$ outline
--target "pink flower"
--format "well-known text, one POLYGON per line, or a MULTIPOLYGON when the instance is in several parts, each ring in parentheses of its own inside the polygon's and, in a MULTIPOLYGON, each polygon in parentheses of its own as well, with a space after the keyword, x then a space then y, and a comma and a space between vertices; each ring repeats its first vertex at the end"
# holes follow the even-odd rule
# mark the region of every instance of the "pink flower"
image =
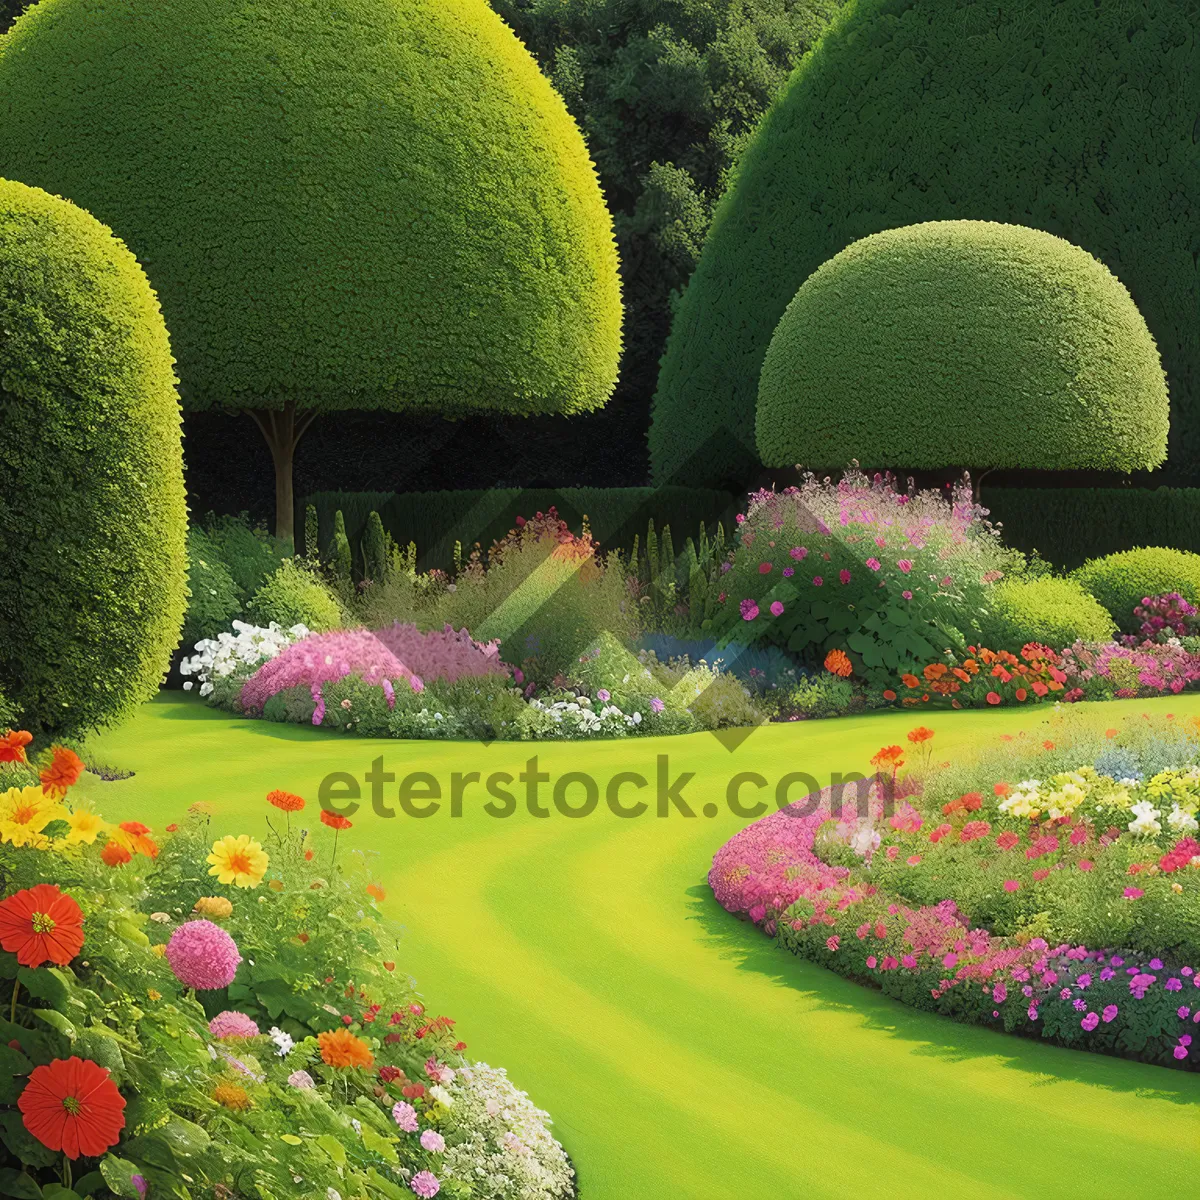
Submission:
POLYGON ((1013 893, 1020 889, 1020 881, 1010 879, 1004 881, 1003 887, 1006 892, 1013 893))
POLYGON ((1081 1027, 1086 1031, 1090 1032, 1094 1030, 1099 1023, 1100 1017, 1095 1013, 1088 1013, 1080 1022, 1081 1027))
POLYGON ((835 952, 838 950, 840 942, 838 935, 832 935, 826 939, 826 947, 831 952, 835 952))
POLYGON ((650 704, 651 711, 657 714, 662 712, 665 707, 664 702, 658 697, 651 697, 650 704))
POLYGON ((795 572, 793 567, 789 566, 782 569, 782 575, 789 578, 793 576, 795 572))
POLYGON ((783 603, 777 600, 770 605, 770 611, 773 616, 778 617, 782 615, 785 611, 783 603))
POLYGON ((1145 894, 1143 889, 1132 887, 1128 887, 1124 889, 1123 894, 1124 898, 1133 899, 1141 898, 1145 894))
POLYGON ((411 1189, 417 1196, 426 1200, 437 1195, 440 1189, 439 1181, 433 1174, 425 1169, 414 1174, 409 1184, 411 1189))
POLYGON ((898 560, 897 566, 901 572, 908 573, 912 570, 913 564, 911 560, 905 559, 898 560))
POLYGON ((235 942, 228 932, 208 920, 201 919, 187 922, 177 927, 166 944, 165 956, 177 978, 186 986, 201 990, 214 990, 226 987, 232 982, 238 965, 242 959, 235 942))
POLYGON ((294 1088, 301 1089, 310 1089, 315 1087, 315 1083, 311 1075, 306 1071, 301 1069, 293 1072, 287 1077, 287 1083, 294 1088))
POLYGON ((1102 1020, 1106 1023, 1110 1023, 1118 1014, 1118 1006, 1110 1004, 1103 1009, 1102 1014, 1102 1020))
POLYGON ((423 1148, 432 1153, 440 1153, 444 1151, 445 1145, 443 1136, 430 1128, 421 1133, 420 1142, 423 1148))
POLYGON ((425 1072, 435 1083, 444 1084, 454 1083, 455 1073, 451 1068, 437 1062, 436 1058, 430 1057, 424 1065, 425 1072))
POLYGON ((805 547, 793 547, 789 552, 791 558, 797 561, 803 560, 808 554, 808 549, 805 547))
POLYGON ((823 578, 820 576, 814 576, 812 581, 814 586, 819 587, 823 585, 823 578))
POLYGON ((759 564, 759 573, 763 575, 770 573, 773 566, 772 562, 764 561, 759 564))
POLYGON ((881 568, 880 560, 874 557, 871 557, 866 560, 865 564, 867 568, 873 571, 879 571, 881 568))
POLYGON ((260 1035, 260 1030, 255 1021, 245 1014, 231 1010, 226 1010, 213 1017, 209 1023, 210 1034, 215 1038, 252 1038, 260 1035))
POLYGON ((742 618, 746 621, 751 621, 757 618, 759 614, 759 610, 757 605, 753 599, 748 598, 741 600, 739 608, 742 618))
POLYGON ((602 702, 606 702, 610 700, 611 696, 607 689, 602 688, 597 690, 597 698, 602 702))
POLYGON ((913 594, 910 590, 906 590, 902 592, 902 597, 906 600, 911 601, 913 598, 913 594))
POLYGON ((848 584, 851 580, 851 572, 847 569, 843 568, 839 573, 839 580, 842 585, 848 584))
POLYGON ((877 964, 877 958, 873 955, 866 958, 866 968, 874 970, 877 964))
POLYGON ((412 1133, 418 1130, 418 1118, 416 1110, 412 1105, 404 1101, 399 1101, 392 1107, 392 1115, 395 1122, 402 1131, 412 1133))
POLYGON ((1077 864, 1078 869, 1086 872, 1092 870, 1095 864, 1091 860, 1081 859, 1077 864))

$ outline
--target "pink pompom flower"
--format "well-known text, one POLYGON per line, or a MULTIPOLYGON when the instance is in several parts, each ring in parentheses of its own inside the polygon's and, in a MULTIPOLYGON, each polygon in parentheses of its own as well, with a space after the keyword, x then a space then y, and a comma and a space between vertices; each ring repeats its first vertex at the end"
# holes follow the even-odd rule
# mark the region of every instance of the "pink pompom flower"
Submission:
POLYGON ((261 1034, 257 1023, 247 1015, 234 1010, 226 1010, 213 1017, 209 1023, 210 1034, 216 1039, 231 1038, 239 1038, 244 1039, 257 1037, 261 1034))
POLYGON ((233 981, 238 964, 243 961, 236 944, 228 932, 208 920, 201 919, 187 922, 177 927, 166 944, 165 955, 176 977, 186 986, 201 990, 213 990, 226 987, 233 981))

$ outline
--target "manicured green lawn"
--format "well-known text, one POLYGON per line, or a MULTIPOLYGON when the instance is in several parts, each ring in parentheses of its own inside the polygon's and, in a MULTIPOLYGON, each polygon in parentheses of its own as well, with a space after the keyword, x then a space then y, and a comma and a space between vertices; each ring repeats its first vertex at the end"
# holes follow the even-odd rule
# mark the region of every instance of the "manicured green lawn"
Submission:
MULTIPOLYGON (((376 755, 398 776, 421 768, 447 782, 452 771, 519 771, 534 752, 550 775, 586 770, 602 784, 621 769, 654 777, 656 754, 669 754, 671 774, 695 772, 683 792, 693 811, 715 802, 717 816, 618 819, 602 807, 585 819, 487 816, 469 792, 461 816, 380 819, 365 804, 346 839, 378 859, 391 910, 409 929, 404 965, 481 1059, 502 1065, 556 1118, 556 1130, 579 1168, 584 1200, 783 1200, 790 1197, 1163 1195, 1194 1180, 1199 1167, 1200 1077, 1067 1051, 923 1015, 790 956, 716 906, 704 881, 714 851, 743 823, 722 802, 730 775, 753 769, 773 780, 790 771, 861 771, 880 744, 897 741, 916 723, 908 713, 765 727, 732 752, 711 736, 583 744, 368 742, 319 731, 229 719, 190 699, 162 698, 98 744, 99 758, 138 772, 130 781, 81 783, 109 818, 142 819, 159 830, 197 799, 212 802, 218 831, 262 833, 266 790, 282 786, 315 801, 320 780, 332 770, 363 775, 376 755)), ((1033 725, 1041 714, 1024 710, 924 715, 943 757, 967 740, 1033 725)), ((1200 713, 1200 695, 1142 705, 1163 712, 1200 713)), ((1109 704, 1115 716, 1138 710, 1109 704)))

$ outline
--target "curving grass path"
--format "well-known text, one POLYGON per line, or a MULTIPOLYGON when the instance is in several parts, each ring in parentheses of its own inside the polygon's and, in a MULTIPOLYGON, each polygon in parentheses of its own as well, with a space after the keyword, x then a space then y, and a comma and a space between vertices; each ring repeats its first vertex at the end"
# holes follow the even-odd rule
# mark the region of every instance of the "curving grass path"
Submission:
MULTIPOLYGON (((762 728, 732 752, 712 737, 558 745, 370 742, 304 729, 228 719, 189 699, 161 698, 97 744, 98 758, 138 772, 130 781, 82 783, 108 817, 138 818, 160 828, 197 799, 212 801, 219 832, 259 832, 267 789, 281 787, 315 798, 320 780, 332 770, 363 774, 377 754, 396 775, 427 769, 446 784, 452 771, 519 771, 535 751, 542 771, 588 771, 601 785, 622 769, 654 777, 657 754, 669 755, 671 774, 695 772, 683 793, 697 816, 619 820, 602 807, 585 819, 488 816, 468 798, 461 817, 379 819, 364 805, 348 838, 359 848, 381 855, 375 870, 389 886, 388 906, 408 927, 406 966, 479 1056, 504 1066, 556 1120, 556 1131, 577 1163, 584 1200, 775 1200, 853 1195, 993 1197, 1165 1194, 1195 1179, 1200 1163, 1200 1077, 1057 1049, 923 1015, 788 955, 716 906, 703 880, 715 849, 744 823, 724 806, 725 784, 736 772, 754 770, 771 779, 802 769, 826 783, 831 771, 866 770, 869 755, 916 723, 906 713, 762 728)), ((1036 711, 931 714, 939 754, 947 756, 966 740, 1037 724, 1036 711)), ((1146 704, 1161 711, 1200 712, 1200 696, 1146 704)))

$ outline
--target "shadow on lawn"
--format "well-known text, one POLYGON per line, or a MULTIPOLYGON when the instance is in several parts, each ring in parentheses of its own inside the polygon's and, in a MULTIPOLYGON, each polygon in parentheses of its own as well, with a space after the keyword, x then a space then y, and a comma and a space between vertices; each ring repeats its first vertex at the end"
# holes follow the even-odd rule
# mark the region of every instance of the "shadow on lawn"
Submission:
POLYGON ((909 1042, 914 1054, 957 1063, 983 1057, 999 1059, 1004 1066, 1036 1076, 1046 1085, 1066 1081, 1187 1105, 1200 1103, 1200 1078, 1196 1074, 1070 1049, 951 1020, 934 1014, 922 1012, 788 952, 748 923, 721 908, 706 883, 688 888, 690 919, 698 922, 722 957, 740 969, 760 973, 776 984, 793 988, 826 1009, 856 1013, 869 1029, 909 1042))

